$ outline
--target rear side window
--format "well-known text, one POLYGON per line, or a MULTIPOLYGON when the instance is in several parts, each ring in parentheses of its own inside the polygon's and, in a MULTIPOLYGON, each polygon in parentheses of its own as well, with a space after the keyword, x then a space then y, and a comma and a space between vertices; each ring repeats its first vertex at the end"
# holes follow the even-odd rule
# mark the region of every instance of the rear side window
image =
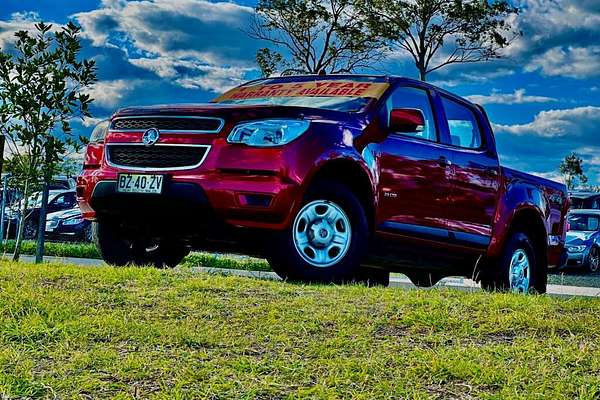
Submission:
POLYGON ((395 89, 386 102, 387 116, 388 119, 392 109, 404 108, 417 109, 423 113, 425 124, 422 131, 418 132, 397 132, 395 133, 432 141, 437 141, 437 136, 432 109, 428 93, 424 90, 411 87, 400 87, 395 89))
POLYGON ((476 149, 481 147, 482 143, 481 133, 477 119, 473 111, 469 108, 459 103, 444 96, 441 96, 443 105, 448 123, 452 145, 465 148, 476 149))

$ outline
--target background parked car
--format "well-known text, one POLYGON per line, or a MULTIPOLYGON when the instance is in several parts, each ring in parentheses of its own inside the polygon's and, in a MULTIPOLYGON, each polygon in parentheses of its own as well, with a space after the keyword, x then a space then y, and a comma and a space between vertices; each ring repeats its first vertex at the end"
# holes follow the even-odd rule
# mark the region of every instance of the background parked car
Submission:
POLYGON ((570 192, 569 194, 571 201, 571 209, 600 209, 600 193, 592 192, 570 192))
POLYGON ((571 265, 582 266, 591 272, 597 272, 600 268, 600 210, 572 210, 568 217, 570 227, 566 237, 567 261, 567 265, 571 265))
POLYGON ((91 222, 83 218, 79 206, 71 209, 55 212, 48 214, 47 219, 45 233, 47 238, 52 240, 71 241, 81 241, 90 242, 92 239, 92 231, 91 222))
MULTIPOLYGON (((37 237, 38 229, 39 214, 41 207, 41 202, 42 194, 39 192, 34 194, 27 199, 27 206, 25 214, 24 239, 33 239, 37 237)), ((57 211, 72 209, 77 205, 75 190, 50 190, 47 211, 49 214, 57 211)), ((8 228, 8 237, 15 237, 17 231, 20 218, 20 211, 22 202, 26 200, 22 200, 14 205, 6 215, 8 228)))

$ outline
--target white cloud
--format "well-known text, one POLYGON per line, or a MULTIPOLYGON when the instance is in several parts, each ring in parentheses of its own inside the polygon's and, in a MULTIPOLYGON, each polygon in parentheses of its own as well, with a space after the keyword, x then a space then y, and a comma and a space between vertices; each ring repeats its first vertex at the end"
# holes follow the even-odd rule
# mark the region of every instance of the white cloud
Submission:
POLYGON ((578 79, 600 76, 600 53, 598 42, 600 35, 600 0, 516 0, 512 3, 520 9, 519 15, 510 17, 507 24, 523 34, 501 51, 502 59, 486 63, 464 64, 442 69, 435 74, 438 80, 446 81, 448 87, 464 84, 464 80, 455 78, 457 74, 473 75, 483 81, 497 78, 493 76, 486 76, 491 72, 505 70, 532 72, 539 71, 546 76, 565 76, 578 79))
MULTIPOLYGON (((0 20, 0 49, 7 49, 12 43, 16 42, 15 33, 22 30, 29 31, 35 31, 35 23, 39 22, 41 18, 37 12, 24 12, 22 13, 13 13, 8 21, 4 21, 0 20)), ((53 27, 53 31, 60 29, 61 25, 59 24, 52 23, 53 27)))
POLYGON ((550 97, 542 96, 526 95, 526 89, 519 89, 511 93, 502 93, 494 91, 489 95, 471 95, 466 97, 472 102, 483 105, 488 104, 508 104, 506 105, 514 104, 537 103, 544 103, 558 101, 555 99, 550 97))
POLYGON ((244 75, 253 69, 244 67, 224 67, 207 65, 195 59, 182 59, 166 56, 165 57, 149 58, 143 58, 129 59, 132 64, 151 71, 161 78, 172 80, 174 83, 186 88, 195 89, 201 89, 216 92, 222 92, 227 90, 244 82, 244 75))
POLYGON ((559 182, 564 184, 564 176, 557 171, 548 171, 544 172, 534 171, 530 171, 529 173, 536 176, 547 179, 557 182, 559 182))
POLYGON ((86 127, 94 127, 99 123, 104 120, 105 120, 111 117, 106 116, 108 117, 86 117, 82 120, 80 120, 83 126, 86 127))
POLYGON ((537 114, 532 122, 523 124, 509 125, 495 125, 495 129, 499 132, 503 132, 518 135, 530 135, 546 137, 566 137, 574 139, 579 138, 584 138, 590 140, 598 140, 598 126, 600 126, 600 107, 590 106, 568 109, 543 111, 537 114))
POLYGON ((589 77, 600 75, 600 46, 578 47, 555 47, 548 50, 542 54, 534 56, 525 69, 528 72, 539 70, 545 75, 554 76, 564 76, 582 79, 589 77))
POLYGON ((600 48, 597 44, 597 39, 600 34, 600 8, 597 1, 577 0, 522 0, 516 4, 524 10, 514 22, 515 26, 525 34, 508 49, 507 55, 522 62, 526 71, 541 70, 544 74, 554 76, 566 76, 576 78, 583 78, 600 74, 597 69, 600 64, 600 48))
POLYGON ((127 53, 129 62, 133 65, 153 72, 160 77, 182 87, 215 91, 221 91, 241 83, 245 74, 256 69, 254 56, 259 43, 249 38, 245 31, 254 12, 252 8, 229 2, 213 2, 202 0, 144 0, 138 1, 104 0, 101 7, 93 11, 79 13, 74 16, 83 28, 84 35, 92 41, 93 45, 100 47, 119 47, 127 53))
POLYGON ((94 99, 94 104, 101 107, 112 108, 120 104, 120 102, 125 96, 144 83, 144 81, 138 80, 133 80, 117 79, 119 80, 100 81, 96 83, 89 89, 85 91, 88 94, 94 99))

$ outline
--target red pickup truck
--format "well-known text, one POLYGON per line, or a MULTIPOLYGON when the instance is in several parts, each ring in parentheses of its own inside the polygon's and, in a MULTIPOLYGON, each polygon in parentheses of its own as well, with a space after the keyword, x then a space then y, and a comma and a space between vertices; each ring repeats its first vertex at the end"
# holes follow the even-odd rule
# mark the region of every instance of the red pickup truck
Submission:
POLYGON ((152 264, 160 267, 177 265, 191 249, 240 253, 265 257, 281 278, 311 282, 365 281, 386 285, 390 271, 404 272, 416 285, 429 286, 448 275, 472 276, 486 289, 545 292, 548 267, 558 265, 565 241, 565 216, 568 209, 567 191, 561 184, 500 166, 490 123, 481 107, 429 84, 400 77, 358 75, 281 77, 256 80, 232 89, 208 104, 186 104, 123 108, 94 130, 87 148, 82 175, 78 179, 77 194, 84 217, 94 221, 97 243, 104 259, 113 265, 152 264))

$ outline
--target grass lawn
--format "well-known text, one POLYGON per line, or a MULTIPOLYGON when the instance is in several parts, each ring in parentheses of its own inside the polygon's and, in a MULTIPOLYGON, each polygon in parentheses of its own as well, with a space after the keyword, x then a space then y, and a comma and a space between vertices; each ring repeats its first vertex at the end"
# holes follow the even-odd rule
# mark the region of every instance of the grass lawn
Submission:
MULTIPOLYGON (((223 255, 201 252, 193 252, 183 260, 182 266, 187 267, 199 267, 237 269, 243 270, 260 271, 271 271, 271 268, 265 260, 246 257, 223 255)), ((45 247, 46 255, 50 256, 101 259, 100 255, 95 245, 91 243, 58 243, 46 242, 45 247)), ((555 272, 548 276, 548 283, 555 284, 577 286, 600 287, 600 274, 587 274, 584 270, 571 268, 567 270, 555 272)), ((23 241, 23 254, 35 254, 35 241, 23 241)), ((5 249, 0 248, 0 252, 4 251, 8 254, 12 254, 14 250, 14 241, 8 241, 5 249)))
POLYGON ((365 399, 390 398, 598 399, 600 395, 600 300, 474 293, 446 290, 413 291, 355 286, 307 286, 242 278, 140 268, 89 268, 55 265, 38 266, 0 262, 0 397, 17 398, 230 398, 234 399, 323 398, 365 399))

